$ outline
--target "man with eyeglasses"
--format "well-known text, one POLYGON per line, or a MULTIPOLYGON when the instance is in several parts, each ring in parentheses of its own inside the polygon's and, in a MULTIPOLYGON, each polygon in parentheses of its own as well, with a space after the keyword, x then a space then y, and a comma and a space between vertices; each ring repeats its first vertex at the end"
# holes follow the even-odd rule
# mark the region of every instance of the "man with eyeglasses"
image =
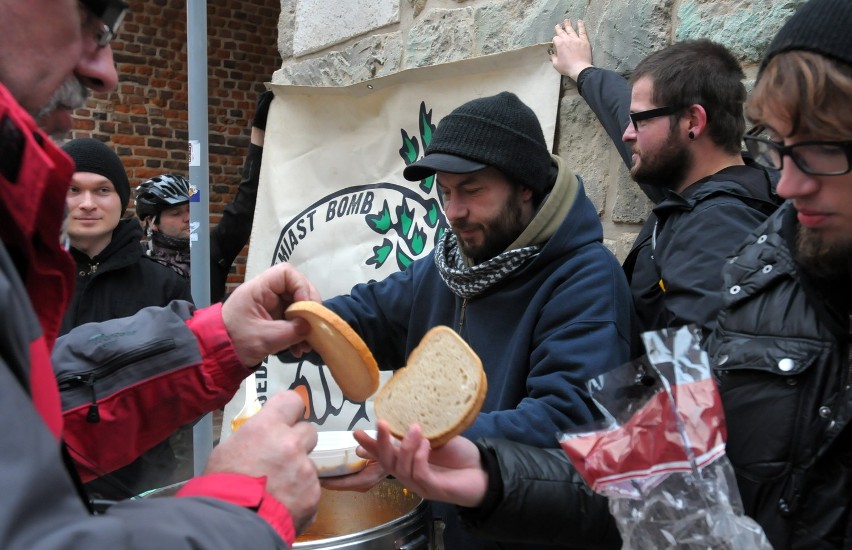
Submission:
POLYGON ((315 468, 307 455, 316 443, 316 429, 303 421, 304 403, 295 392, 282 392, 210 455, 204 475, 189 481, 174 498, 122 501, 99 515, 84 494, 71 457, 95 457, 106 472, 122 466, 186 423, 229 402, 242 381, 265 356, 303 340, 309 329, 304 323, 281 320, 282 311, 295 300, 319 300, 318 293, 305 278, 284 263, 241 285, 226 302, 196 311, 188 302, 174 301, 165 308, 146 308, 133 317, 83 325, 56 339, 75 282, 74 262, 60 242, 68 187, 75 167, 71 159, 46 134, 65 134, 72 126, 71 112, 84 103, 88 90, 108 92, 118 83, 109 42, 117 31, 128 5, 117 0, 0 0, 0 261, 0 412, 5 422, 0 434, 0 484, 3 504, 0 513, 0 548, 241 548, 283 548, 310 523, 316 511, 320 490, 315 468), (53 365, 70 372, 63 383, 76 383, 83 403, 62 413, 53 365), (120 390, 120 368, 151 376, 120 390), (119 433, 123 445, 103 445, 104 438, 114 442, 119 433))
POLYGON ((757 163, 782 172, 776 190, 787 202, 737 248, 723 271, 723 303, 716 329, 706 344, 716 370, 728 425, 727 453, 737 470, 739 487, 746 510, 762 524, 775 548, 852 548, 852 294, 852 32, 852 3, 847 0, 814 0, 804 5, 776 35, 762 64, 746 112, 756 126, 744 140, 757 163))
POLYGON ((591 107, 617 147, 634 180, 656 204, 623 264, 630 284, 637 316, 634 326, 633 356, 643 353, 638 337, 641 332, 693 323, 701 327, 706 337, 714 326, 720 304, 721 268, 726 257, 743 238, 777 208, 778 201, 772 191, 771 174, 740 155, 744 129, 743 104, 746 96, 742 68, 728 49, 707 39, 679 42, 652 54, 640 62, 627 80, 613 72, 593 66, 591 48, 583 20, 577 22, 576 33, 569 19, 556 28, 551 59, 556 70, 576 81, 579 92, 591 107))

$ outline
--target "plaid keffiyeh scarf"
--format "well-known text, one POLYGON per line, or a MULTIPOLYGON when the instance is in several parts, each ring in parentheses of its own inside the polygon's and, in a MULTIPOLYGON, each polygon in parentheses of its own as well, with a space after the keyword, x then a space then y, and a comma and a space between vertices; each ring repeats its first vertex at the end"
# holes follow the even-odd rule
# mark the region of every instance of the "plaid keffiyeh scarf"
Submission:
POLYGON ((508 251, 479 264, 469 267, 465 265, 459 249, 456 237, 451 231, 446 231, 436 245, 434 257, 436 266, 442 278, 453 293, 462 298, 471 298, 476 296, 504 279, 524 264, 528 260, 535 257, 541 251, 541 244, 508 251))

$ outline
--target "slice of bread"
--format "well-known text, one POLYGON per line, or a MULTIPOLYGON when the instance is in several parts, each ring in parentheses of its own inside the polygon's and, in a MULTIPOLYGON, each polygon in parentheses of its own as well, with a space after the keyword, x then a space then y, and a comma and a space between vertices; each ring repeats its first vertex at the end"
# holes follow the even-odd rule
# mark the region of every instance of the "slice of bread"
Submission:
POLYGON ((339 316, 318 302, 302 301, 290 304, 283 316, 289 321, 298 316, 310 324, 310 332, 306 339, 310 346, 320 355, 343 394, 348 399, 355 402, 363 402, 375 393, 379 385, 379 370, 374 357, 360 336, 339 316))
POLYGON ((432 447, 439 447, 472 425, 481 408, 487 391, 487 380, 479 357, 455 331, 445 326, 437 326, 426 333, 419 344, 411 353, 406 367, 401 369, 384 385, 375 398, 374 407, 377 418, 388 422, 392 433, 401 439, 413 423, 419 424, 432 447))

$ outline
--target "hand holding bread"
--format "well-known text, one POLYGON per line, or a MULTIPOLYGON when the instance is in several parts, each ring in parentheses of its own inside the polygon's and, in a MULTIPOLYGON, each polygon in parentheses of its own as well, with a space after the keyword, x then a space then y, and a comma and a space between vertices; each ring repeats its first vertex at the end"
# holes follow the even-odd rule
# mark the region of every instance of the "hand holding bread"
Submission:
POLYGON ((392 434, 401 440, 413 424, 419 425, 425 438, 429 440, 432 447, 439 447, 468 428, 476 418, 482 406, 487 390, 487 380, 480 360, 477 355, 455 331, 445 326, 437 326, 428 331, 410 355, 407 366, 399 370, 383 387, 375 398, 374 406, 377 419, 387 422, 392 434))
POLYGON ((375 393, 379 385, 379 372, 377 364, 372 354, 362 339, 343 319, 320 303, 311 301, 299 301, 289 306, 284 314, 286 320, 302 319, 311 327, 305 339, 309 345, 320 355, 343 394, 348 399, 355 402, 363 402, 375 393))

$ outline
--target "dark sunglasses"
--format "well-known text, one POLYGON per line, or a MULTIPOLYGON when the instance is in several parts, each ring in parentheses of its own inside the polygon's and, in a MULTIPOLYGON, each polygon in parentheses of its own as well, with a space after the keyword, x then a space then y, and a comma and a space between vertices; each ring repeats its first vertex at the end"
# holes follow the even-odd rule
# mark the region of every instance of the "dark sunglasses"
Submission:
POLYGON ((758 165, 777 170, 782 170, 784 157, 789 156, 799 169, 804 173, 817 176, 829 176, 842 175, 852 171, 852 141, 836 141, 818 140, 801 142, 787 146, 782 143, 759 135, 766 130, 762 127, 758 126, 749 131, 743 138, 745 147, 758 165))

